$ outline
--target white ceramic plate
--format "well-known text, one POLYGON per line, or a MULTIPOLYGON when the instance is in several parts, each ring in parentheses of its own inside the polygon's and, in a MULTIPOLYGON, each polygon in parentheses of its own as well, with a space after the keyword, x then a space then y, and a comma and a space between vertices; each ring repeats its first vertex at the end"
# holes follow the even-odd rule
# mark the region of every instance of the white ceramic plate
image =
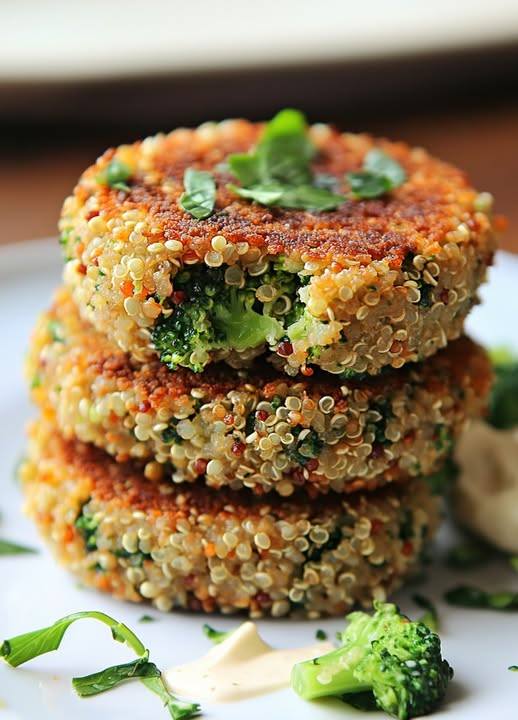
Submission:
POLYGON ((163 73, 171 77, 189 72, 237 71, 252 67, 268 67, 301 63, 341 62, 366 58, 380 59, 391 56, 511 43, 518 38, 518 5, 515 0, 435 0, 429 3, 410 0, 371 0, 367 3, 338 0, 262 0, 256 3, 237 0, 199 0, 195 3, 178 0, 90 0, 84 3, 65 0, 19 0, 0 3, 0 82, 19 83, 43 81, 72 82, 163 73))
MULTIPOLYGON (((201 633, 202 616, 175 613, 164 615, 148 610, 158 621, 139 625, 138 620, 146 606, 125 604, 76 586, 74 579, 55 565, 20 509, 21 497, 12 471, 24 448, 23 426, 32 413, 22 377, 22 361, 36 313, 45 307, 60 276, 59 253, 56 242, 42 241, 0 248, 0 310, 3 350, 0 354, 0 415, 1 537, 38 547, 42 552, 34 556, 0 557, 0 638, 41 627, 70 612, 99 608, 132 626, 151 651, 151 658, 162 668, 196 658, 207 650, 208 642, 201 633)), ((518 663, 517 614, 455 609, 440 601, 444 590, 460 582, 477 582, 488 588, 518 587, 518 578, 502 564, 481 571, 456 574, 446 570, 438 556, 452 540, 452 529, 443 529, 428 583, 418 590, 437 601, 441 618, 444 653, 456 670, 445 707, 433 717, 455 720, 516 720, 518 677, 507 670, 508 665, 518 663)), ((139 683, 130 684, 94 698, 80 701, 71 688, 70 677, 90 673, 112 663, 123 662, 131 657, 124 647, 113 642, 107 629, 92 622, 74 625, 59 650, 16 670, 0 664, 0 720, 86 720, 161 720, 167 717, 158 700, 139 683)), ((516 324, 516 290, 518 286, 518 259, 500 253, 489 285, 482 290, 484 305, 475 310, 468 325, 473 336, 489 344, 510 344, 518 348, 518 328, 516 324)), ((299 720, 337 720, 346 717, 368 720, 381 720, 381 714, 360 714, 340 702, 304 703, 290 689, 244 702, 207 707, 204 717, 216 720, 259 720, 295 717, 299 720)), ((259 621, 260 633, 277 648, 312 643, 316 628, 324 628, 331 636, 344 625, 340 620, 298 621, 259 621)), ((396 597, 405 611, 414 616, 419 612, 411 600, 411 588, 396 597)), ((215 617, 211 623, 225 629, 233 627, 239 620, 215 617)))

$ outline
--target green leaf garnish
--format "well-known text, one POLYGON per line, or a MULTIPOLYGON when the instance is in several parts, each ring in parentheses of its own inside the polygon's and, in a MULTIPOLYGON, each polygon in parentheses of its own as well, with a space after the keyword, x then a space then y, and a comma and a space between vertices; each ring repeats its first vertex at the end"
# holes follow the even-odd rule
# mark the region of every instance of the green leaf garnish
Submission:
POLYGON ((210 172, 197 170, 193 168, 188 168, 184 174, 184 183, 185 191, 180 198, 179 203, 182 208, 192 216, 197 219, 204 219, 208 217, 212 214, 214 208, 216 196, 216 186, 214 178, 210 172))
POLYGON ((0 655, 11 667, 16 667, 38 656, 58 649, 66 631, 75 621, 85 619, 95 619, 107 625, 110 629, 115 640, 126 643, 137 655, 142 656, 147 652, 144 646, 134 633, 126 626, 100 611, 82 611, 63 617, 50 626, 16 636, 4 642, 0 648, 0 655))
POLYGON ((459 586, 450 590, 444 595, 447 602, 453 605, 464 607, 499 610, 518 610, 518 593, 510 591, 496 592, 487 592, 481 589, 470 586, 459 586))
POLYGON ((390 182, 392 189, 401 185, 406 181, 406 174, 403 168, 390 156, 379 148, 374 148, 367 153, 364 162, 363 167, 366 171, 386 178, 390 182))
POLYGON ((351 172, 347 174, 347 178, 350 184, 353 195, 359 199, 370 199, 379 197, 390 191, 390 182, 384 177, 365 171, 359 171, 357 172, 351 172))
POLYGON ((266 206, 272 206, 313 211, 333 210, 344 202, 344 197, 316 184, 310 164, 316 150, 308 136, 308 128, 304 115, 296 110, 287 109, 280 112, 268 123, 260 140, 253 152, 230 155, 228 159, 229 170, 242 185, 229 185, 230 189, 238 195, 266 206))
POLYGON ((508 667, 508 670, 515 672, 518 672, 518 665, 512 665, 508 667))
POLYGON ((0 555, 8 555, 31 554, 35 554, 38 552, 36 549, 26 546, 21 545, 7 540, 0 539, 0 555))
POLYGON ((137 660, 129 663, 113 666, 87 676, 73 678, 72 683, 77 693, 82 697, 92 696, 110 689, 127 680, 138 678, 153 692, 159 696, 173 720, 179 720, 192 717, 200 712, 199 704, 180 701, 166 687, 160 671, 154 664, 149 662, 149 652, 138 638, 126 625, 99 611, 82 611, 63 617, 50 626, 13 637, 4 641, 0 648, 0 655, 11 667, 16 667, 36 657, 58 649, 67 630, 75 621, 85 619, 96 619, 109 627, 114 640, 128 645, 138 656, 137 660))
POLYGON ((205 623, 202 627, 203 634, 214 644, 219 644, 225 640, 231 635, 233 631, 219 631, 215 629, 209 625, 205 623))
POLYGON ((184 720, 199 715, 201 711, 199 704, 180 700, 168 690, 160 674, 159 678, 154 676, 141 678, 142 683, 150 690, 159 697, 173 720, 184 720))
POLYGON ((425 611, 419 620, 421 622, 426 625, 434 632, 439 632, 439 619, 437 610, 434 604, 429 599, 424 596, 416 593, 412 598, 415 604, 425 611))
POLYGON ((379 197, 403 184, 406 180, 406 174, 403 168, 385 152, 378 148, 374 148, 366 154, 361 171, 347 173, 346 177, 350 185, 353 196, 358 199, 370 199, 379 197))
POLYGON ((143 656, 133 661, 123 664, 112 666, 95 673, 80 677, 73 677, 72 684, 75 690, 80 697, 89 697, 109 690, 123 682, 134 678, 153 677, 160 677, 160 672, 156 666, 152 663, 148 662, 147 657, 143 656))
POLYGON ((156 618, 147 614, 143 614, 138 620, 138 622, 143 623, 147 623, 156 621, 156 618))
POLYGON ((275 183, 259 183, 249 188, 241 187, 231 184, 227 187, 238 195, 246 199, 252 200, 260 204, 267 206, 271 206, 278 205, 283 195, 283 186, 275 183))
POLYGON ((130 192, 130 188, 125 181, 129 180, 132 174, 131 168, 126 164, 115 158, 98 174, 96 180, 99 184, 108 186, 112 188, 126 192, 130 192))

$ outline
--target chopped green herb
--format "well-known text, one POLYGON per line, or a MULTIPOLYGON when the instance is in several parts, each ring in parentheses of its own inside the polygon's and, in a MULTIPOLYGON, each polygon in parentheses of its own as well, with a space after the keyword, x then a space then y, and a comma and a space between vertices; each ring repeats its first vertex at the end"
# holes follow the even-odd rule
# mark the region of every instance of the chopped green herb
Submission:
POLYGON ((147 614, 143 614, 138 620, 138 622, 143 623, 147 623, 156 621, 156 618, 147 614))
POLYGON ((207 624, 204 624, 202 627, 203 634, 214 644, 219 644, 225 640, 231 635, 233 631, 219 631, 207 624))
POLYGON ((320 641, 324 641, 328 639, 328 636, 326 632, 322 629, 317 629, 315 633, 315 635, 316 639, 320 641))
POLYGON ((35 554, 38 552, 36 549, 18 544, 7 540, 0 539, 0 555, 8 555, 31 554, 35 554))
POLYGON ((179 203, 181 207, 193 217, 197 219, 204 219, 210 216, 214 209, 216 194, 216 186, 214 178, 210 172, 197 170, 193 168, 188 168, 184 174, 184 183, 185 191, 180 198, 179 203))
POLYGON ((415 604, 425 611, 419 620, 434 632, 439 632, 439 620, 437 610, 434 604, 429 599, 424 596, 416 593, 412 598, 415 604))
POLYGON ((518 593, 509 591, 497 592, 487 592, 478 588, 470 586, 459 586, 450 590, 444 595, 447 602, 453 605, 464 607, 499 610, 518 610, 518 593))
POLYGON ((512 665, 508 667, 508 670, 515 672, 518 672, 518 665, 512 665))
POLYGON ((121 683, 134 678, 139 678, 149 689, 160 697, 173 720, 180 720, 190 718, 200 713, 200 706, 195 703, 186 703, 179 700, 166 688, 160 671, 154 664, 149 662, 149 653, 137 636, 126 626, 103 612, 95 611, 82 611, 61 618, 52 625, 5 640, 0 648, 0 656, 12 667, 17 667, 39 656, 58 649, 67 630, 75 621, 85 619, 95 619, 110 627, 113 639, 126 645, 133 650, 138 657, 136 661, 106 668, 96 673, 81 677, 73 678, 72 683, 77 693, 82 697, 92 696, 113 688, 121 683))
POLYGON ((392 158, 380 149, 374 148, 367 153, 364 160, 362 170, 348 173, 346 177, 350 185, 353 196, 359 199, 370 199, 379 197, 403 184, 406 180, 406 174, 403 168, 392 158))
POLYGON ((82 507, 79 515, 75 522, 75 526, 83 538, 87 549, 90 550, 95 550, 97 547, 96 533, 99 522, 94 516, 85 512, 85 506, 87 505, 88 501, 82 505, 82 507))
POLYGON ((230 185, 230 189, 238 195, 263 205, 305 210, 318 212, 335 209, 344 202, 344 197, 315 182, 310 164, 316 150, 309 138, 307 125, 304 115, 296 110, 287 109, 280 112, 268 123, 262 136, 255 149, 247 154, 235 154, 228 157, 228 164, 231 172, 242 186, 230 185))
POLYGON ((99 184, 108 186, 114 189, 120 190, 129 193, 130 189, 126 181, 130 179, 132 172, 130 168, 124 163, 117 159, 113 159, 104 170, 99 173, 96 179, 99 184))

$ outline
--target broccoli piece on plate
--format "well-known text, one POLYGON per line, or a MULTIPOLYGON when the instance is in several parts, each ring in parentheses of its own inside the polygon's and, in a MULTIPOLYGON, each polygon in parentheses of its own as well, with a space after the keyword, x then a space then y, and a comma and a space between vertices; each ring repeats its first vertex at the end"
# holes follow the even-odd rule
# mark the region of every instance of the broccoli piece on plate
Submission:
POLYGON ((440 637, 421 622, 413 622, 400 613, 396 605, 374 602, 374 615, 363 612, 355 612, 348 615, 349 624, 341 636, 341 647, 313 660, 305 661, 294 666, 291 679, 292 688, 303 698, 309 700, 325 696, 337 696, 354 705, 360 693, 364 700, 370 695, 376 707, 401 720, 427 714, 436 709, 443 699, 453 671, 447 661, 442 658, 440 637))

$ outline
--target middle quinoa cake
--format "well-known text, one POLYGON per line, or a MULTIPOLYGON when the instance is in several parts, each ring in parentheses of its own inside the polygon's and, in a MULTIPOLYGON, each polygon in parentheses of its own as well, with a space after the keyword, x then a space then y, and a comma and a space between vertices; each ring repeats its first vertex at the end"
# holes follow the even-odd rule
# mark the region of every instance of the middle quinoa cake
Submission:
POLYGON ((358 602, 368 607, 374 599, 382 600, 412 572, 428 539, 433 537, 438 522, 439 499, 433 496, 425 480, 415 480, 412 484, 347 496, 327 495, 312 501, 304 492, 288 499, 273 495, 259 499, 246 491, 212 490, 201 484, 178 487, 146 481, 137 463, 116 463, 102 451, 81 442, 63 440, 54 424, 43 417, 30 430, 29 456, 20 470, 27 510, 61 562, 86 584, 130 601, 150 600, 160 610, 167 611, 177 607, 206 612, 246 611, 252 617, 304 614, 310 617, 341 615, 358 602))
POLYGON ((337 382, 322 373, 309 378, 289 379, 266 364, 237 372, 222 363, 208 367, 201 376, 184 369, 172 372, 156 359, 140 365, 81 319, 67 289, 60 289, 50 311, 40 318, 32 342, 27 365, 34 400, 55 422, 65 438, 96 444, 120 461, 135 459, 144 461, 144 477, 154 481, 193 482, 199 479, 212 487, 251 488, 257 495, 271 490, 288 497, 301 485, 312 495, 328 491, 347 492, 373 488, 394 481, 433 473, 447 456, 466 419, 479 416, 485 408, 492 377, 489 360, 481 347, 463 337, 427 361, 362 379, 337 382))

